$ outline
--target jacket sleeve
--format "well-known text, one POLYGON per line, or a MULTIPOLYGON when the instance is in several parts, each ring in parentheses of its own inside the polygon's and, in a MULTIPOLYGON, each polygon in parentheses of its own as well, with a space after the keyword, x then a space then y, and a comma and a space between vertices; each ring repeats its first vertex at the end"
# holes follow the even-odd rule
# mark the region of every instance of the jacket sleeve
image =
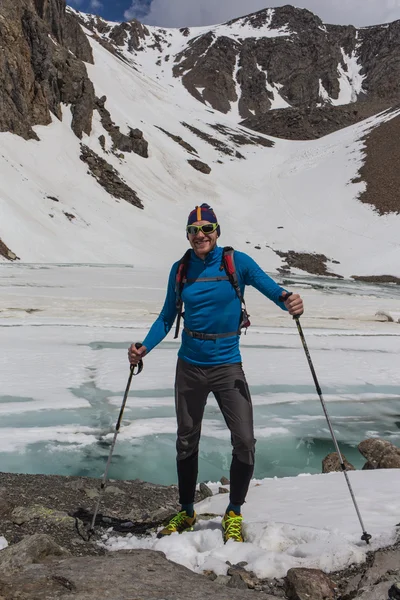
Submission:
POLYGON ((276 283, 271 277, 267 275, 255 261, 251 257, 244 253, 238 252, 239 261, 235 262, 240 264, 240 271, 244 284, 253 286, 265 296, 271 300, 283 310, 287 310, 284 304, 279 299, 282 293, 287 291, 276 283))
POLYGON ((169 277, 166 298, 162 309, 160 313, 143 342, 143 344, 147 349, 147 354, 159 344, 164 339, 171 329, 177 314, 175 286, 176 276, 177 270, 179 263, 175 263, 172 268, 169 277))

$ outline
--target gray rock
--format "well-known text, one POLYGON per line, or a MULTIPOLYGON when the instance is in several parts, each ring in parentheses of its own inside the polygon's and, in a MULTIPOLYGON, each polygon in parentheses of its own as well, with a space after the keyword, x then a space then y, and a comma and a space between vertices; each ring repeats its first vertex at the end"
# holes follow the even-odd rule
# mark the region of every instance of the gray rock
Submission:
POLYGON ((204 499, 208 497, 212 497, 213 495, 213 493, 211 489, 203 482, 201 482, 199 486, 200 494, 202 499, 204 499))
POLYGON ((46 564, 37 564, 19 572, 17 578, 10 576, 1 576, 0 583, 5 589, 12 589, 14 596, 10 596, 10 600, 16 598, 43 600, 67 600, 73 597, 74 600, 125 600, 129 599, 152 600, 158 599, 179 600, 186 598, 193 600, 208 600, 216 597, 220 600, 239 600, 254 599, 254 591, 243 589, 238 590, 221 586, 217 588, 216 583, 201 575, 196 574, 182 566, 167 560, 162 553, 144 550, 132 550, 113 554, 103 557, 70 558, 46 564))
POLYGON ((395 600, 400 600, 400 583, 396 582, 390 588, 388 594, 389 598, 395 600))
POLYGON ((378 465, 382 457, 387 450, 394 447, 396 447, 388 441, 378 438, 368 438, 360 443, 358 446, 358 449, 368 462, 373 468, 378 468, 378 465))
POLYGON ((215 578, 214 582, 220 585, 226 586, 229 582, 231 578, 229 577, 231 576, 223 575, 219 575, 215 578))
POLYGON ((335 596, 335 586, 332 580, 326 574, 321 571, 316 569, 298 568, 292 568, 287 572, 286 581, 286 592, 289 600, 334 600, 335 596))
POLYGON ((388 448, 384 453, 379 463, 378 468, 387 469, 400 468, 400 449, 396 447, 388 448))
POLYGON ((222 476, 220 480, 221 485, 230 485, 230 483, 229 479, 224 476, 222 476))
POLYGON ((244 568, 247 564, 246 562, 242 562, 229 568, 227 574, 233 578, 240 577, 249 589, 254 589, 259 583, 258 579, 253 572, 248 571, 244 568))
POLYGON ((0 578, 20 570, 33 563, 39 563, 51 557, 65 557, 69 554, 66 550, 54 542, 52 538, 43 534, 37 534, 25 537, 22 541, 6 548, 0 552, 0 578))
POLYGON ((0 495, 0 517, 3 517, 8 514, 12 511, 12 506, 11 504, 7 499, 0 495))
POLYGON ((346 597, 355 597, 358 590, 360 586, 362 575, 363 574, 359 573, 355 575, 349 578, 349 579, 346 586, 345 585, 343 596, 346 597))
POLYGON ((389 578, 388 573, 389 571, 391 575, 398 573, 400 579, 400 549, 388 552, 384 550, 381 550, 375 553, 371 567, 366 572, 363 578, 362 578, 360 586, 364 588, 370 586, 377 584, 380 580, 389 578))
MULTIPOLYGON (((328 455, 323 459, 322 464, 322 472, 325 473, 333 472, 342 471, 340 460, 337 452, 333 452, 328 455)), ((344 466, 345 464, 346 471, 355 470, 355 467, 348 461, 344 455, 342 455, 344 466)))
POLYGON ((229 490, 228 489, 223 487, 219 487, 218 489, 218 493, 221 494, 225 494, 229 493, 229 490))
POLYGON ((13 522, 18 525, 21 525, 35 519, 58 525, 73 530, 76 526, 75 518, 69 516, 66 512, 50 509, 38 504, 26 507, 16 507, 12 512, 11 517, 13 522))
POLYGON ((248 589, 248 585, 247 584, 244 580, 239 573, 234 573, 230 578, 229 582, 227 583, 227 587, 230 588, 246 590, 248 589))
POLYGON ((388 596, 389 588, 391 587, 390 583, 386 582, 381 582, 374 586, 365 590, 361 590, 359 594, 356 598, 359 600, 387 600, 388 596))

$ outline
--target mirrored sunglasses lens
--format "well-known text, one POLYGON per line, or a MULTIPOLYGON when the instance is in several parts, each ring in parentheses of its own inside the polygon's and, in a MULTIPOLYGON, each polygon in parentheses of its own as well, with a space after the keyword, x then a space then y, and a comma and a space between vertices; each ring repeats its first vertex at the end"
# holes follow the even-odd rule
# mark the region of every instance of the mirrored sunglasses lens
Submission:
POLYGON ((215 228, 214 224, 209 224, 207 225, 203 225, 201 228, 204 234, 211 233, 215 230, 216 226, 215 228))
POLYGON ((187 230, 188 234, 193 235, 197 234, 199 230, 199 227, 197 226, 187 226, 187 230))

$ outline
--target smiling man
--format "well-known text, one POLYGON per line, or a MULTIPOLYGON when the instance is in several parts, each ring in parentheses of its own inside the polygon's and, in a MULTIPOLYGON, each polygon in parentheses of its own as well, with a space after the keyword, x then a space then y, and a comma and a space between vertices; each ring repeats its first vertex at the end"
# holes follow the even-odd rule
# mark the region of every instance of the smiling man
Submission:
POLYGON ((209 204, 202 204, 189 214, 186 231, 191 248, 171 269, 165 304, 139 350, 133 343, 128 352, 130 363, 135 365, 158 344, 162 341, 171 329, 177 315, 185 319, 181 346, 179 350, 175 384, 175 402, 178 427, 177 434, 177 470, 181 509, 159 533, 158 538, 191 529, 195 523, 194 502, 198 471, 198 454, 202 420, 208 395, 213 392, 231 434, 233 455, 230 472, 230 501, 222 521, 224 540, 243 541, 241 507, 245 500, 254 468, 255 445, 252 404, 249 390, 242 367, 239 345, 241 330, 249 325, 244 299, 245 287, 251 285, 291 315, 300 315, 303 311, 303 302, 298 294, 290 294, 269 277, 249 255, 216 245, 221 230, 215 214, 209 204))

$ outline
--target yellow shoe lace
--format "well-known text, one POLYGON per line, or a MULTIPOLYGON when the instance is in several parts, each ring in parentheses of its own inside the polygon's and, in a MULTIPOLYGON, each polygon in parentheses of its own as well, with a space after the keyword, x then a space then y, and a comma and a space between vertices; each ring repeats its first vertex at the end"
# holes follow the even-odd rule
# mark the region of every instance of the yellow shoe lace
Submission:
POLYGON ((223 525, 225 542, 229 539, 233 539, 234 541, 243 542, 242 531, 242 525, 243 517, 240 515, 235 515, 231 510, 230 513, 225 515, 223 519, 223 525))
POLYGON ((176 516, 172 518, 168 524, 165 529, 172 531, 172 532, 179 531, 179 529, 183 524, 188 517, 186 511, 180 511, 176 516))

